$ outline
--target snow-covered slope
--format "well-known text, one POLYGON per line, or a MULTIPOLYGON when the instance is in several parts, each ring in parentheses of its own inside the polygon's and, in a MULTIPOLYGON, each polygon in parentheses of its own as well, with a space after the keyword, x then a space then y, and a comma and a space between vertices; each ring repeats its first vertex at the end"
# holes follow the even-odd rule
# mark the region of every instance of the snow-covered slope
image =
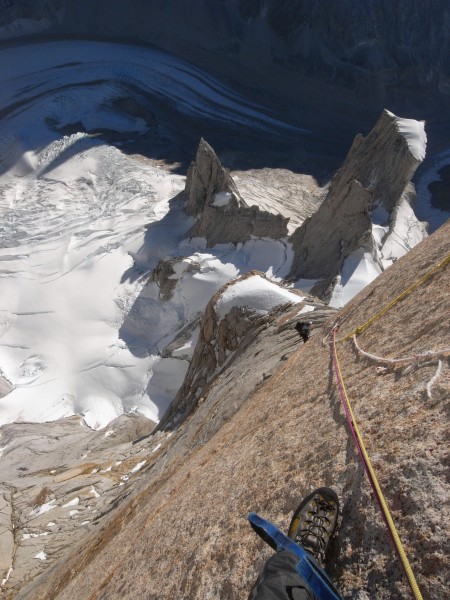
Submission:
POLYGON ((133 265, 132 253, 138 251, 143 242, 145 224, 162 218, 167 211, 167 202, 181 187, 180 177, 172 176, 150 166, 142 166, 113 148, 104 147, 87 139, 85 149, 53 169, 48 167, 47 154, 61 156, 76 141, 74 136, 55 143, 37 156, 36 170, 25 177, 3 176, 3 209, 5 229, 0 254, 2 261, 0 364, 4 375, 16 388, 1 401, 1 423, 17 420, 50 420, 76 413, 85 413, 87 423, 93 427, 103 426, 126 409, 140 408, 152 416, 142 399, 138 383, 145 389, 149 359, 139 360, 132 355, 126 343, 118 338, 118 330, 142 284, 123 276, 133 265))
POLYGON ((237 248, 225 245, 206 251, 204 239, 185 240, 192 223, 176 201, 169 203, 184 187, 184 178, 159 169, 154 163, 134 160, 89 131, 105 130, 133 138, 151 126, 142 118, 116 109, 116 101, 137 85, 175 105, 180 114, 200 113, 206 118, 268 127, 285 127, 199 71, 159 52, 115 45, 74 42, 43 44, 1 51, 2 79, 0 106, 4 116, 0 126, 0 235, 1 286, 0 291, 0 372, 15 388, 0 401, 0 423, 23 420, 44 421, 81 413, 90 427, 100 428, 125 411, 138 411, 157 422, 174 396, 187 370, 189 352, 161 359, 160 352, 187 323, 197 320, 213 293, 229 279, 254 268, 280 276, 287 274, 290 256, 285 242, 254 240, 237 248), (179 266, 177 289, 171 301, 161 300, 156 282, 145 285, 159 260, 168 255, 185 255, 199 267, 189 273, 179 266), (80 132, 63 135, 59 130, 68 126, 80 132))

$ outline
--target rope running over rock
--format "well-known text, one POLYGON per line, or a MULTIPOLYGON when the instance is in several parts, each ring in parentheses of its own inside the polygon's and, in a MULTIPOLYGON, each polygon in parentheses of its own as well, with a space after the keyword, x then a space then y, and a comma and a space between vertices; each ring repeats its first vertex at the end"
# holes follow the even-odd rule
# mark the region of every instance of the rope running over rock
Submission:
MULTIPOLYGON (((429 278, 440 269, 450 263, 450 254, 422 277, 386 305, 371 318, 362 325, 357 327, 340 340, 336 340, 337 326, 332 329, 332 341, 333 365, 342 402, 349 426, 369 480, 391 537, 396 551, 400 560, 415 600, 423 600, 421 593, 391 515, 362 439, 344 383, 338 357, 336 345, 337 341, 341 342, 353 338, 356 349, 367 358, 389 365, 403 365, 418 364, 421 359, 428 361, 448 356, 449 351, 429 352, 411 357, 396 359, 384 359, 366 352, 359 347, 355 337, 364 331, 396 304, 429 278)), ((431 398, 431 387, 440 376, 442 363, 440 359, 437 370, 427 385, 427 395, 431 398)))
POLYGON ((405 290, 385 306, 372 317, 362 325, 357 327, 349 333, 343 338, 337 341, 341 342, 350 339, 354 334, 359 335, 383 315, 391 308, 429 278, 436 272, 450 263, 450 254, 449 254, 422 277, 405 290))
POLYGON ((416 600, 423 600, 422 596, 396 528, 374 470, 363 441, 356 420, 344 383, 337 353, 335 333, 335 328, 332 333, 333 364, 340 393, 342 402, 349 426, 353 436, 365 470, 389 532, 393 540, 394 546, 402 565, 412 592, 416 600))

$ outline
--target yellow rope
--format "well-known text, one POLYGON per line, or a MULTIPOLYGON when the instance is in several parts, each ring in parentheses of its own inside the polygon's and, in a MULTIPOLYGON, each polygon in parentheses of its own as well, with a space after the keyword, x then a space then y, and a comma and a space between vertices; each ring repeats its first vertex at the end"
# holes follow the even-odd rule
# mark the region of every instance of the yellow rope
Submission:
MULTIPOLYGON (((402 544, 383 494, 361 436, 349 398, 346 389, 341 370, 337 353, 335 334, 333 333, 333 345, 338 381, 343 401, 346 405, 348 413, 346 417, 350 417, 349 426, 353 430, 359 450, 374 491, 378 501, 386 523, 392 537, 396 550, 401 562, 408 580, 411 590, 416 600, 423 600, 422 596, 408 560, 407 556, 402 544)), ((371 318, 362 325, 357 327, 343 338, 336 341, 345 341, 363 332, 403 298, 429 278, 440 269, 450 263, 450 253, 422 277, 405 290, 394 299, 386 305, 371 318)))
POLYGON ((394 542, 395 548, 401 561, 411 589, 416 600, 423 600, 421 593, 408 560, 407 556, 402 544, 383 494, 361 436, 351 404, 348 397, 339 362, 335 341, 333 337, 333 343, 337 369, 346 404, 352 421, 353 428, 355 432, 366 469, 372 484, 386 523, 394 542))
POLYGON ((436 265, 421 278, 400 294, 393 300, 385 306, 370 319, 362 325, 357 327, 343 338, 337 341, 345 341, 349 339, 354 335, 358 335, 366 329, 383 315, 391 308, 413 290, 420 285, 440 269, 450 263, 450 253, 446 258, 436 265))

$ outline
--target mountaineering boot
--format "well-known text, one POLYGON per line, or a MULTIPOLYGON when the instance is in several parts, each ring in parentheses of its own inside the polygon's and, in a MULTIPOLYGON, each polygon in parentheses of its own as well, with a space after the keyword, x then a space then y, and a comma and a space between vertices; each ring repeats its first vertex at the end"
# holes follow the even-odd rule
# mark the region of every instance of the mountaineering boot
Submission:
POLYGON ((304 499, 294 513, 289 529, 288 536, 312 555, 320 566, 323 567, 326 553, 330 540, 336 529, 337 522, 339 511, 339 502, 337 494, 330 488, 323 487, 317 489, 304 499))

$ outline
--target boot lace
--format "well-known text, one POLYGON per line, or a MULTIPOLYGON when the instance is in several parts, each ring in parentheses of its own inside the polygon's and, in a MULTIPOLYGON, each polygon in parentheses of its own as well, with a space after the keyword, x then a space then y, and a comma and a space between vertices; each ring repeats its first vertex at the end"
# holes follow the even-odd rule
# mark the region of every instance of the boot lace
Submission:
POLYGON ((329 538, 329 528, 331 524, 331 519, 326 515, 334 513, 334 506, 319 496, 315 501, 315 510, 311 510, 307 512, 300 530, 296 536, 302 545, 312 550, 312 553, 319 558, 323 558, 325 553, 329 538))

